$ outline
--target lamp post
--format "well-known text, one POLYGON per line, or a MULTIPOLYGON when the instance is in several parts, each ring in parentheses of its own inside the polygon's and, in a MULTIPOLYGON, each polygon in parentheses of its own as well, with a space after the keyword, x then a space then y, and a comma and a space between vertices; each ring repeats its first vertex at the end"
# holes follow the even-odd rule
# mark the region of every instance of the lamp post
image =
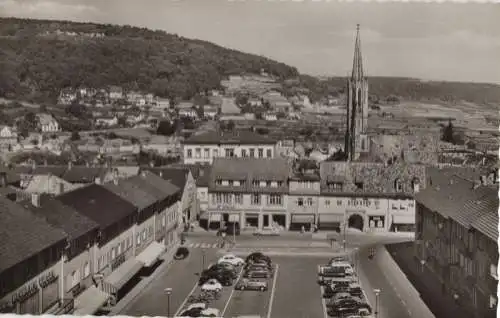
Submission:
POLYGON ((343 249, 345 253, 346 250, 346 246, 347 238, 346 234, 347 224, 347 218, 344 222, 343 244, 343 249))
POLYGON ((421 270, 423 274, 424 271, 424 267, 426 262, 423 258, 421 261, 420 259, 421 266, 421 270))
POLYGON ((375 318, 378 318, 379 306, 379 297, 381 290, 379 289, 375 289, 372 291, 374 291, 376 298, 375 305, 375 309, 374 314, 375 312, 375 318))
POLYGON ((164 290, 167 296, 167 318, 170 317, 170 297, 172 293, 172 288, 165 288, 164 290))
POLYGON ((357 246, 355 249, 354 247, 354 256, 356 275, 357 282, 359 283, 359 269, 358 267, 359 261, 358 262, 359 257, 359 253, 358 255, 359 249, 357 246))
POLYGON ((205 268, 205 249, 202 249, 202 268, 200 272, 200 274, 202 273, 205 268))

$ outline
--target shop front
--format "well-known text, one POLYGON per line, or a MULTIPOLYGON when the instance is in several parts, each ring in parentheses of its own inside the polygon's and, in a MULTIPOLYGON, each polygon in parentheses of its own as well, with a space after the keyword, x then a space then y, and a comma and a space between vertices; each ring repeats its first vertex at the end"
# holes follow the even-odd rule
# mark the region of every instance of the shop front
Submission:
POLYGON ((93 285, 75 298, 74 303, 74 310, 73 315, 77 316, 92 315, 96 313, 100 308, 106 304, 110 296, 109 294, 103 291, 93 285))
POLYGON ((130 283, 134 283, 135 280, 133 280, 138 272, 143 268, 144 264, 140 261, 135 258, 131 258, 126 261, 117 268, 108 276, 105 279, 102 286, 103 291, 113 296, 114 300, 117 301, 121 299, 128 291, 128 288, 124 287, 130 287, 130 283))
POLYGON ((344 214, 324 213, 320 213, 318 216, 318 229, 324 231, 335 231, 339 232, 341 227, 341 225, 344 220, 344 214))
POLYGON ((42 297, 42 312, 45 312, 58 303, 59 293, 58 295, 59 288, 58 277, 53 272, 49 272, 49 273, 39 278, 39 285, 41 289, 42 297))
POLYGON ((410 215, 406 214, 404 215, 393 215, 392 218, 392 223, 390 229, 390 231, 395 232, 413 232, 415 229, 415 215, 410 215))
POLYGON ((303 229, 306 231, 310 231, 312 227, 316 222, 315 221, 315 215, 313 214, 291 214, 291 219, 290 226, 289 230, 295 231, 299 231, 303 229))
POLYGON ((221 223, 223 220, 223 218, 222 213, 218 212, 209 212, 208 225, 208 229, 213 229, 215 230, 220 228, 221 227, 221 223))
POLYGON ((259 228, 259 213, 245 213, 245 222, 244 227, 247 228, 259 228))
POLYGON ((143 263, 145 267, 150 267, 157 263, 159 259, 159 258, 165 250, 165 245, 163 245, 155 241, 154 241, 147 246, 140 254, 136 256, 136 258, 139 262, 143 263))
POLYGON ((369 231, 374 232, 382 232, 386 230, 386 223, 385 216, 383 215, 372 215, 368 216, 368 225, 369 231))
POLYGON ((33 282, 30 284, 25 286, 19 291, 12 296, 12 302, 17 308, 17 313, 22 315, 23 314, 39 315, 41 313, 40 300, 40 291, 37 282, 33 282))

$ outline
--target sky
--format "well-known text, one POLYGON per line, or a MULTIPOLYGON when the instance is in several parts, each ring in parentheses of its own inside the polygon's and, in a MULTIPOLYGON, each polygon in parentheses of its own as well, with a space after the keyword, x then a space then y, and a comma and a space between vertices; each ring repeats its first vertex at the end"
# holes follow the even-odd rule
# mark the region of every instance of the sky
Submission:
POLYGON ((351 71, 356 25, 361 24, 361 34, 363 62, 367 76, 399 76, 435 80, 500 83, 500 4, 448 3, 388 3, 319 1, 315 0, 101 0, 0 0, 0 16, 68 20, 86 22, 125 24, 162 30, 182 36, 210 41, 223 46, 265 56, 296 67, 302 73, 313 75, 344 76, 351 71))

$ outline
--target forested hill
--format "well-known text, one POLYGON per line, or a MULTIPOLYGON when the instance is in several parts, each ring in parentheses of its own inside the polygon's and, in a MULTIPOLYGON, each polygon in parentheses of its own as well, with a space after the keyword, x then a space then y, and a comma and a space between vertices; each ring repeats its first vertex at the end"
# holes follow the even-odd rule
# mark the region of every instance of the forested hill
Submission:
POLYGON ((127 89, 135 89, 148 91, 164 97, 176 97, 189 98, 197 92, 218 87, 221 79, 226 75, 243 73, 258 73, 262 69, 279 78, 284 79, 297 76, 298 72, 296 68, 262 57, 224 48, 208 42, 188 39, 161 31, 155 31, 136 27, 62 21, 4 18, 0 18, 0 97, 19 98, 37 101, 45 101, 54 100, 62 88, 82 86, 95 87, 105 87, 109 85, 119 85, 127 89))

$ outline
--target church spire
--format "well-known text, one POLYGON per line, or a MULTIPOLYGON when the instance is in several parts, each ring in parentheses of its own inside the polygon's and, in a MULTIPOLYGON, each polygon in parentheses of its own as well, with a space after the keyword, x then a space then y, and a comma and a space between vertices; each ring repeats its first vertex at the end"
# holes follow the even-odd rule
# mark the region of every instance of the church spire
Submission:
POLYGON ((362 80, 364 76, 363 73, 362 57, 361 50, 361 43, 359 30, 361 25, 357 24, 357 30, 355 44, 354 58, 353 60, 352 79, 355 80, 362 80))

